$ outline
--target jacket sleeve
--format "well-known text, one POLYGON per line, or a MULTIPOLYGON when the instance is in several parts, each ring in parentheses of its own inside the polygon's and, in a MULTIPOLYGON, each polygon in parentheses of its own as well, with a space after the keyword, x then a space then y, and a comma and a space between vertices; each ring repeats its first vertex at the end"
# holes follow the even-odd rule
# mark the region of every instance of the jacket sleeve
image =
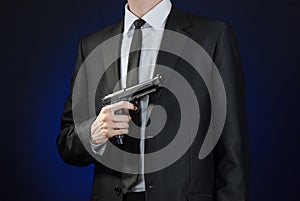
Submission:
POLYGON ((74 123, 72 109, 72 92, 74 85, 76 77, 84 61, 84 57, 82 49, 82 40, 80 40, 78 47, 78 52, 74 71, 71 78, 71 92, 68 96, 65 102, 64 110, 61 117, 60 128, 60 132, 57 138, 56 142, 59 153, 64 162, 72 165, 79 166, 86 166, 93 162, 93 159, 87 151, 83 145, 80 139, 76 128, 74 123))
POLYGON ((243 72, 236 40, 233 32, 229 25, 223 24, 219 35, 214 54, 214 61, 219 70, 221 77, 222 77, 226 92, 227 104, 227 113, 224 128, 215 150, 216 155, 215 162, 216 166, 215 193, 217 201, 249 201, 249 178, 250 170, 247 125, 246 119, 245 90, 243 72))

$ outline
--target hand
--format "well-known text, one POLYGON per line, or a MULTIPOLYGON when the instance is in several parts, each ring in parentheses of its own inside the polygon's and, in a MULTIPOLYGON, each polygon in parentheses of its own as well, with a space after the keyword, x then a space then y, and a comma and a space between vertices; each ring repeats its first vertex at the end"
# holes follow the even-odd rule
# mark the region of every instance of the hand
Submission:
POLYGON ((120 101, 120 102, 110 105, 103 107, 100 112, 96 119, 93 123, 91 127, 91 142, 94 144, 102 144, 104 143, 110 138, 117 135, 127 134, 128 132, 129 124, 128 124, 131 119, 132 118, 128 115, 114 115, 115 111, 122 109, 135 110, 136 108, 132 103, 125 101, 120 101))

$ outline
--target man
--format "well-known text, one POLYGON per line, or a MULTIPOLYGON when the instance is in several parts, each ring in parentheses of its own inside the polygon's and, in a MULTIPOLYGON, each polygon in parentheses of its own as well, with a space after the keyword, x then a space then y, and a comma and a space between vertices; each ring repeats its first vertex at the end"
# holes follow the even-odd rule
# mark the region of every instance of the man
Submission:
MULTIPOLYGON (((97 87, 96 100, 101 100, 106 95, 113 92, 117 82, 121 79, 120 88, 126 88, 153 78, 156 68, 152 63, 168 66, 185 77, 194 88, 201 110, 201 123, 195 122, 200 125, 196 137, 190 147, 179 159, 169 166, 153 172, 146 172, 147 161, 144 155, 159 150, 168 145, 176 132, 176 125, 180 125, 180 109, 177 102, 168 89, 164 88, 157 94, 144 97, 138 104, 122 101, 106 106, 102 106, 96 101, 95 108, 99 108, 100 112, 91 121, 88 132, 83 132, 84 137, 88 136, 91 152, 88 146, 84 146, 80 135, 75 126, 72 108, 72 94, 68 95, 61 121, 61 132, 57 139, 58 150, 63 160, 67 163, 78 166, 84 166, 94 163, 95 167, 91 200, 105 201, 109 200, 144 201, 164 201, 168 200, 177 201, 213 201, 244 201, 249 200, 249 169, 248 146, 243 74, 236 43, 233 33, 228 25, 224 23, 185 13, 172 6, 170 0, 128 0, 125 10, 124 20, 81 39, 78 50, 78 56, 71 82, 72 90, 77 75, 82 65, 92 51, 103 42, 108 39, 122 33, 123 37, 118 48, 123 56, 107 71, 97 87), (145 34, 149 28, 156 30, 168 30, 175 31, 194 40, 204 49, 217 66, 225 86, 227 103, 227 111, 225 124, 220 138, 212 152, 202 160, 198 158, 199 151, 203 143, 211 115, 209 94, 201 77, 195 75, 186 61, 173 55, 163 52, 140 50, 142 51, 131 51, 133 46, 147 47, 153 41, 155 48, 159 48, 164 39, 163 33, 153 36, 145 34), (93 153, 110 158, 110 146, 115 146, 125 151, 140 154, 139 163, 134 165, 140 169, 139 174, 131 174, 110 169, 92 157, 93 153), (150 105, 159 105, 163 107, 168 115, 166 125, 159 134, 148 139, 146 129, 137 129, 142 139, 136 139, 129 136, 135 124, 145 128, 149 123, 148 119, 150 105), (124 145, 116 143, 116 136, 125 135, 124 145), (130 111, 129 113, 115 114, 121 109, 130 111), (149 68, 137 68, 147 64, 149 68), (135 122, 140 119, 140 123, 135 122)), ((90 80, 88 72, 85 79, 90 80)))

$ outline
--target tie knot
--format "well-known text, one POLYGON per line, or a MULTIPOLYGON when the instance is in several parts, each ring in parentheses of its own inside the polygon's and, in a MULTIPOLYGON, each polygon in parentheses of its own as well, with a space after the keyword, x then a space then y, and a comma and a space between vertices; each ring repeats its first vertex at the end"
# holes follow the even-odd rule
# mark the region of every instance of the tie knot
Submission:
POLYGON ((138 19, 134 21, 135 30, 136 29, 140 29, 145 23, 146 22, 142 19, 138 19))

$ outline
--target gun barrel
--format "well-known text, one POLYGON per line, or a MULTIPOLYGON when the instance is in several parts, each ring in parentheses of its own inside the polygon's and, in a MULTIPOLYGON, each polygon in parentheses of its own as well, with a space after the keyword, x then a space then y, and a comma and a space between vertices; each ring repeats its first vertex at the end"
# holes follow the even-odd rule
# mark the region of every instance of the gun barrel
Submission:
POLYGON ((162 76, 158 74, 158 75, 154 77, 154 78, 141 83, 131 87, 127 88, 121 90, 108 95, 104 97, 101 101, 104 106, 113 102, 116 102, 123 99, 129 98, 133 95, 135 96, 132 98, 136 99, 138 98, 154 92, 162 85, 162 81, 163 77, 162 76))

